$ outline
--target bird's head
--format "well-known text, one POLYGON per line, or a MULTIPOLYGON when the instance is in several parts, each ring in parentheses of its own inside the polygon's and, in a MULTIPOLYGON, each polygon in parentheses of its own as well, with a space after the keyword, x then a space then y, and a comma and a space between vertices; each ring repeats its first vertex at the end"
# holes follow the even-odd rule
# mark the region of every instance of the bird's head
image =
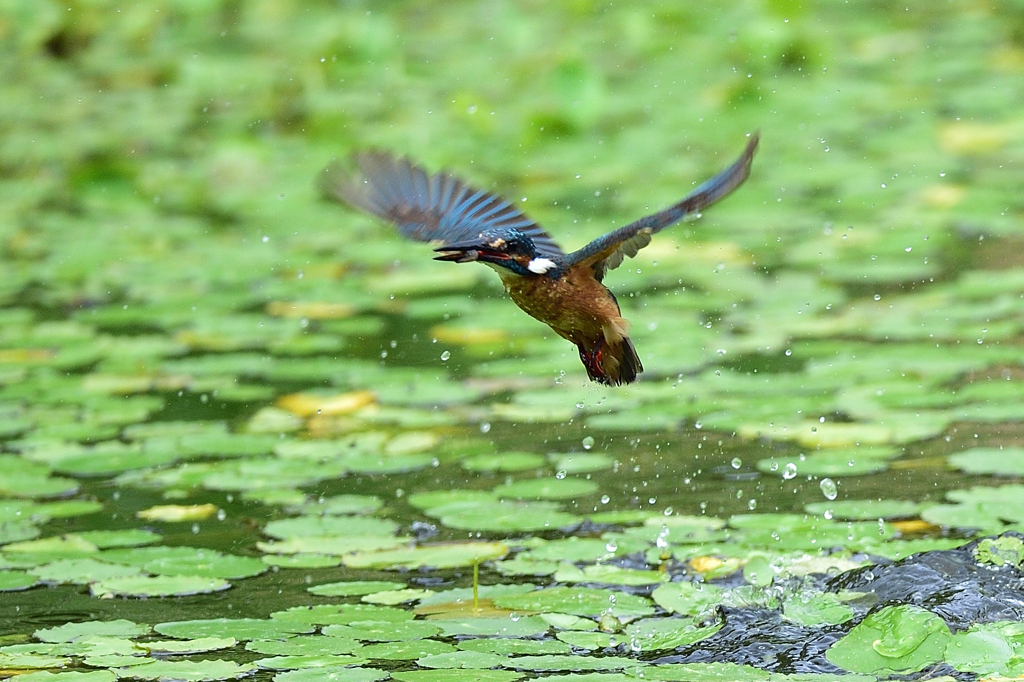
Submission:
POLYGON ((463 263, 477 261, 493 266, 502 277, 511 274, 527 277, 554 276, 560 267, 556 261, 540 254, 533 242, 528 236, 516 230, 504 230, 500 232, 491 231, 482 233, 473 239, 443 245, 434 250, 440 254, 434 260, 463 263))

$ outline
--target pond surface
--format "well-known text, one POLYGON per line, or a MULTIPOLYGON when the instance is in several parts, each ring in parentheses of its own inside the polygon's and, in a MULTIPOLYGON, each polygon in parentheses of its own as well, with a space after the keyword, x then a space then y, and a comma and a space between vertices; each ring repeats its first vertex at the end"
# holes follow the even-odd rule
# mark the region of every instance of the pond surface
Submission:
POLYGON ((1024 671, 1022 628, 1011 610, 960 618, 911 597, 871 602, 863 573, 957 557, 1011 580, 1022 565, 1016 531, 1024 521, 1024 245, 1019 175, 1024 161, 1024 14, 1016 3, 831 3, 607 4, 203 2, 33 3, 0 4, 0 674, 35 680, 192 679, 480 680, 777 679, 875 679, 899 674, 1014 675, 1024 671), (402 241, 391 227, 318 197, 313 179, 332 159, 369 146, 393 150, 512 199, 567 250, 675 201, 731 161, 755 130, 763 139, 748 182, 704 215, 666 231, 606 279, 621 304, 646 371, 635 385, 611 388, 588 382, 575 348, 515 308, 488 267, 432 262, 429 245, 402 241), (955 555, 935 553, 1000 533, 955 555), (790 648, 802 638, 817 643, 800 656, 790 648))

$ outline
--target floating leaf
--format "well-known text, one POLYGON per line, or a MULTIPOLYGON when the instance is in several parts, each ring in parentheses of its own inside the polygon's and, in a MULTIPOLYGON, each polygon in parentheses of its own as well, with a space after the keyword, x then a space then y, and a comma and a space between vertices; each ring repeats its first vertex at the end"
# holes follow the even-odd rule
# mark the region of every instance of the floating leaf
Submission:
POLYGON ((113 595, 146 598, 153 597, 184 596, 217 592, 230 588, 230 584, 226 580, 185 575, 172 575, 168 576, 131 576, 108 578, 90 584, 90 592, 95 596, 113 595))
POLYGON ((506 545, 496 542, 464 542, 435 545, 425 545, 402 549, 388 549, 377 551, 356 552, 345 556, 342 561, 346 566, 357 568, 413 569, 429 566, 437 568, 451 568, 459 566, 469 566, 502 557, 510 551, 506 545))
POLYGON ((195 639, 209 637, 232 638, 238 641, 247 641, 255 639, 271 639, 288 637, 298 633, 308 633, 314 629, 305 623, 295 623, 273 620, 265 620, 249 618, 235 619, 219 618, 215 619, 168 622, 158 624, 152 627, 158 633, 166 636, 184 639, 195 639))
POLYGON ((154 660, 144 665, 136 666, 125 672, 127 676, 147 680, 160 680, 165 679, 182 680, 186 682, 203 682, 215 680, 236 679, 251 675, 257 668, 251 664, 240 664, 229 661, 217 660, 192 661, 184 660, 154 660))
POLYGON ((0 570, 0 592, 18 591, 30 588, 38 582, 37 576, 23 571, 11 570, 0 570))
POLYGON ((898 674, 916 671, 942 660, 944 651, 951 640, 950 631, 941 618, 919 607, 909 605, 887 606, 870 614, 844 637, 832 645, 826 653, 826 659, 849 672, 872 674, 898 674))
POLYGON ((322 682, 326 680, 333 682, 377 682, 388 679, 389 675, 386 671, 369 668, 324 666, 316 668, 305 668, 279 673, 274 676, 274 682, 322 682))
POLYGON ((654 609, 648 600, 632 594, 580 587, 553 587, 519 595, 506 595, 495 598, 495 604, 504 608, 533 612, 550 612, 565 613, 583 616, 598 616, 608 611, 618 617, 653 615, 654 609))
POLYGON ((44 642, 73 642, 82 638, 100 637, 114 637, 129 638, 147 635, 152 631, 150 626, 123 619, 108 621, 94 621, 78 623, 71 623, 51 628, 38 630, 33 633, 34 637, 44 642))

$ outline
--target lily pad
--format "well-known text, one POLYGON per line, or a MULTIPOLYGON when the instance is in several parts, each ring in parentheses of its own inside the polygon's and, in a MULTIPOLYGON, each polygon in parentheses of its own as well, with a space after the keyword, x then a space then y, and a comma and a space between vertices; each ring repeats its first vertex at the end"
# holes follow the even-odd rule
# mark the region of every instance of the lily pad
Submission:
POLYGON ((51 628, 38 630, 33 633, 34 637, 44 642, 73 642, 81 638, 96 637, 96 636, 130 638, 149 634, 153 630, 150 626, 123 619, 108 621, 93 621, 78 623, 71 623, 51 628))
POLYGON ((163 635, 188 640, 208 637, 231 638, 241 642, 256 639, 271 639, 288 637, 300 633, 312 632, 313 628, 307 624, 273 620, 265 620, 249 618, 235 619, 220 618, 216 619, 165 622, 153 626, 153 630, 163 635))
POLYGON ((496 542, 464 542, 433 545, 422 545, 410 548, 388 549, 377 551, 354 552, 343 557, 343 563, 347 566, 355 568, 381 568, 395 570, 415 569, 424 567, 445 568, 468 566, 503 557, 510 550, 506 545, 496 542))
POLYGON ((327 679, 333 682, 377 682, 388 679, 389 675, 386 671, 369 668, 357 667, 326 666, 314 668, 303 668, 280 673, 274 676, 274 682, 322 682, 327 679))
POLYGON ((870 614, 844 637, 832 645, 826 653, 826 658, 835 665, 854 673, 890 675, 916 671, 942 660, 944 651, 951 640, 950 630, 940 617, 918 607, 909 605, 887 606, 870 614))
POLYGON ((112 595, 145 598, 154 597, 185 596, 223 591, 230 588, 230 583, 222 579, 183 575, 172 575, 168 576, 129 576, 108 578, 94 582, 90 586, 91 594, 98 596, 112 595))

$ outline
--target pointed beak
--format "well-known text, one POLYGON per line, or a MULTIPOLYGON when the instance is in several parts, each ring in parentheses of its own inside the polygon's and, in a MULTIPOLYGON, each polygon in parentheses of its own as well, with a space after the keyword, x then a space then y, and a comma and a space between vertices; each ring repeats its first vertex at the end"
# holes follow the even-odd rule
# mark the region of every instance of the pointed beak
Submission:
POLYGON ((461 263, 470 262, 478 260, 480 245, 474 242, 465 242, 449 244, 438 247, 434 249, 439 255, 434 258, 434 260, 461 263))

